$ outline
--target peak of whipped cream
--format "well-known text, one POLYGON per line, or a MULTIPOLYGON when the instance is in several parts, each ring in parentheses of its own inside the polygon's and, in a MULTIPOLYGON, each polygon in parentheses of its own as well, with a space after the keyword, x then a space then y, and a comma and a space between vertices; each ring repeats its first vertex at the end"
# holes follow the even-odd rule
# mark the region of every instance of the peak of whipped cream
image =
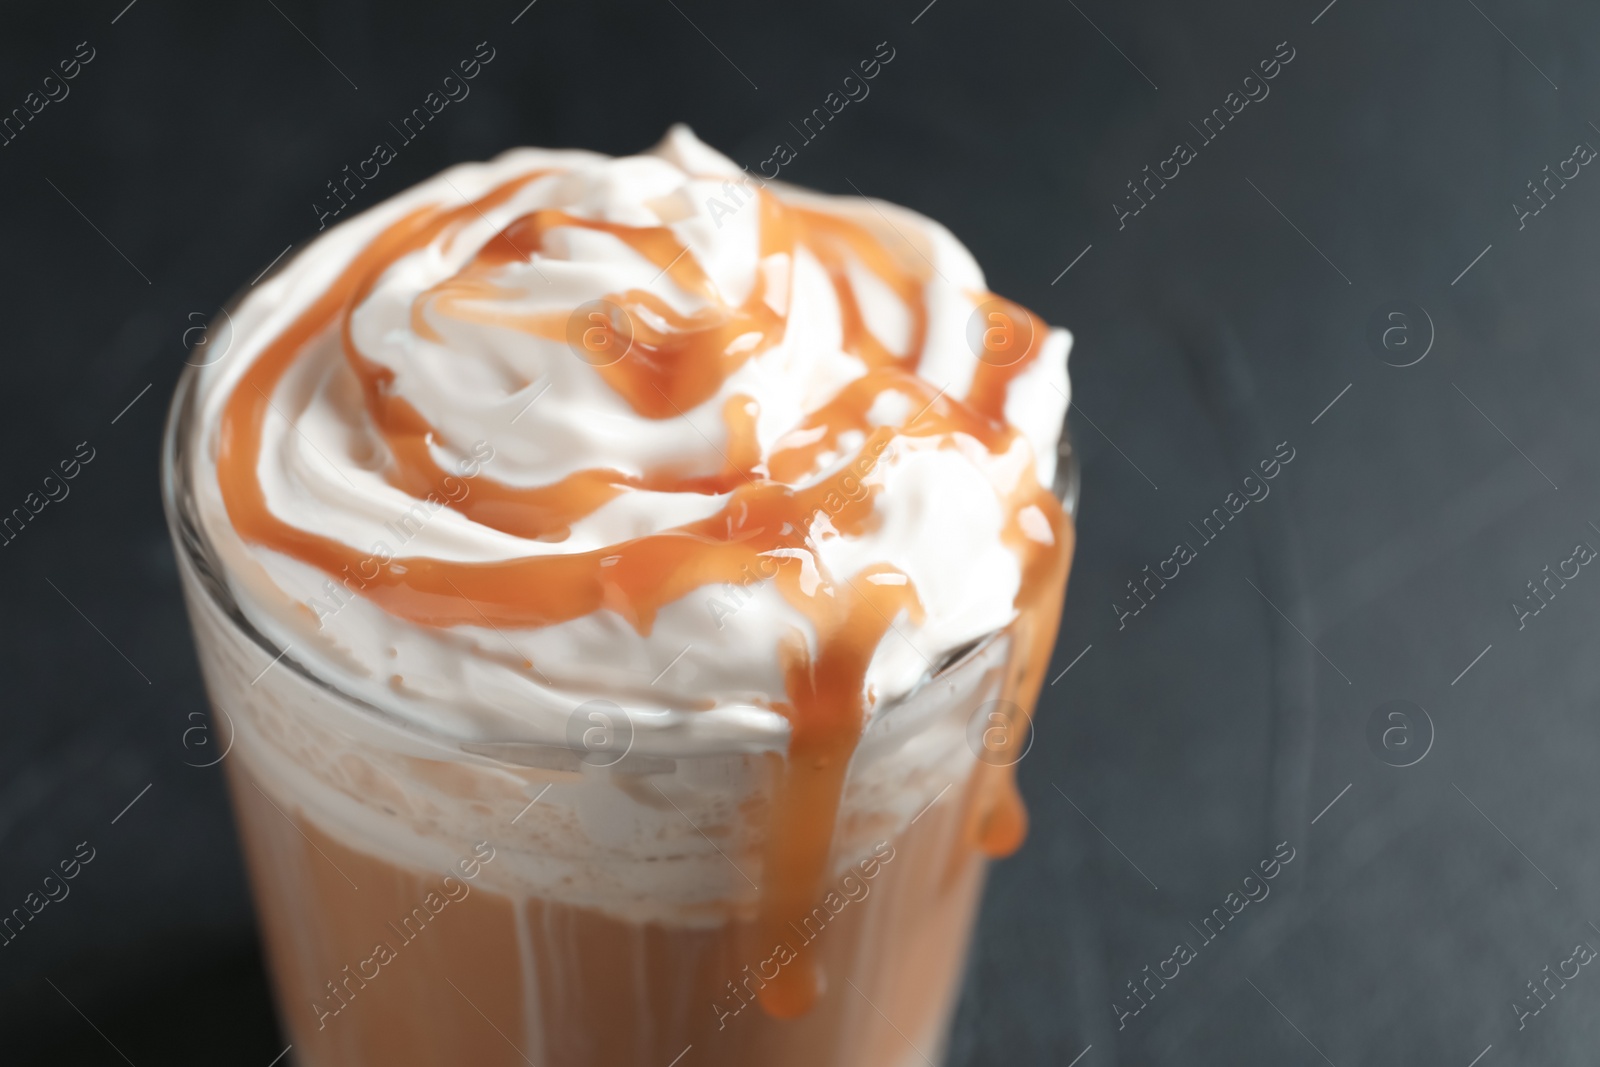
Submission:
POLYGON ((971 254, 940 224, 890 204, 761 181, 677 126, 651 152, 621 159, 572 150, 516 149, 488 163, 456 166, 322 234, 233 311, 231 348, 199 373, 204 447, 196 450, 201 517, 243 611, 298 661, 361 697, 431 729, 469 740, 564 743, 572 710, 599 697, 626 708, 642 749, 782 748, 802 699, 795 688, 833 642, 866 641, 859 680, 867 716, 912 689, 948 654, 1014 620, 1032 554, 1052 551, 1063 521, 1048 495, 1067 398, 1068 335, 988 292, 971 254))

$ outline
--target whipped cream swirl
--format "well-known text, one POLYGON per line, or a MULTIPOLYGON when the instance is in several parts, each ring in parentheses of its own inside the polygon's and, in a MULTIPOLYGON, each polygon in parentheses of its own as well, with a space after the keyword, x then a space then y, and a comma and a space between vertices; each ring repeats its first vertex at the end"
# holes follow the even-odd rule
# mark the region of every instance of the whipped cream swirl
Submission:
POLYGON ((678 126, 651 153, 619 159, 581 151, 513 150, 489 163, 458 166, 324 233, 233 311, 229 352, 199 373, 207 447, 198 450, 200 513, 244 611, 295 658, 373 703, 458 738, 562 743, 571 710, 594 697, 625 706, 644 750, 782 749, 790 732, 792 650, 817 650, 819 615, 802 602, 871 584, 909 584, 916 602, 888 617, 864 670, 867 715, 914 688, 945 655, 1012 622, 1027 566, 1018 538, 1046 547, 1059 535, 1026 490, 1051 484, 1067 397, 1068 334, 1020 312, 1004 324, 1038 332, 1001 379, 985 341, 991 295, 971 254, 942 226, 899 206, 755 181, 678 126), (557 615, 496 600, 498 567, 552 565, 526 574, 564 576, 556 560, 628 560, 619 546, 716 541, 719 529, 779 490, 790 496, 816 490, 818 505, 739 568, 698 568, 695 555, 674 550, 658 557, 682 578, 650 577, 658 601, 645 608, 608 586, 557 615), (249 512, 228 489, 242 448, 253 485, 249 512), (229 413, 258 394, 266 402, 250 431, 229 413), (280 374, 258 375, 291 347, 280 374))

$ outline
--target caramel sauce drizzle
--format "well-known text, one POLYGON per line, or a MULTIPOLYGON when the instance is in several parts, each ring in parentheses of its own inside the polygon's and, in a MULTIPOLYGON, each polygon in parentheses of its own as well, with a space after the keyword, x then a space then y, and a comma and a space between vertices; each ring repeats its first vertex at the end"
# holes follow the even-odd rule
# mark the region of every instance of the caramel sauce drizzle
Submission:
MULTIPOLYGON (((838 581, 821 565, 808 532, 820 513, 846 536, 870 530, 877 487, 863 485, 897 437, 904 447, 949 447, 953 435, 964 435, 996 454, 1009 450, 1018 435, 1002 415, 1008 386, 1039 354, 1048 328, 1023 308, 1028 350, 1007 365, 981 361, 965 397, 953 398, 916 375, 927 333, 924 275, 855 221, 783 203, 760 192, 760 259, 793 258, 802 244, 823 265, 837 294, 846 349, 868 367, 764 458, 755 434, 756 404, 736 394, 721 406, 729 437, 723 469, 697 474, 663 467, 638 475, 588 468, 542 488, 515 487, 482 474, 457 509, 474 522, 524 538, 560 542, 574 523, 624 492, 644 489, 728 496, 722 508, 709 518, 598 550, 473 563, 414 556, 393 559, 362 585, 363 593, 392 614, 424 626, 542 627, 610 609, 647 635, 660 608, 708 584, 735 583, 764 556, 776 564, 775 587, 814 625, 815 650, 798 633, 780 649, 789 700, 776 706, 792 724, 788 758, 781 763, 767 836, 756 934, 770 946, 815 905, 823 889, 841 794, 869 703, 864 681, 873 652, 901 615, 917 621, 922 610, 911 580, 886 564, 838 581), (912 314, 908 353, 897 356, 868 330, 848 270, 852 260, 879 278, 912 314), (874 427, 867 414, 887 391, 899 391, 919 414, 903 427, 874 427), (820 477, 810 478, 852 430, 863 438, 853 458, 820 477), (813 589, 801 580, 804 569, 823 580, 813 589)), ((601 315, 597 327, 628 354, 594 370, 642 418, 673 419, 717 396, 729 375, 785 337, 790 293, 769 291, 770 278, 792 279, 792 270, 759 271, 749 297, 733 306, 669 227, 630 227, 538 209, 507 224, 454 275, 415 298, 410 321, 417 334, 437 340, 437 316, 493 324, 565 344, 568 314, 514 314, 493 306, 507 294, 496 276, 538 256, 551 229, 575 226, 614 235, 706 306, 685 315, 648 290, 632 289, 605 298, 625 316, 601 315)), ((216 464, 223 501, 239 536, 313 565, 338 579, 367 558, 360 550, 280 520, 269 508, 257 473, 270 397, 302 350, 337 327, 348 366, 360 383, 364 414, 383 441, 381 476, 410 495, 424 496, 448 474, 431 457, 434 428, 394 389, 394 372, 364 357, 352 342, 350 318, 391 264, 435 242, 448 239, 548 171, 515 177, 460 207, 422 206, 391 224, 358 253, 327 291, 264 348, 224 403, 216 464)), ((1030 716, 1050 656, 1074 537, 1071 522, 1048 489, 1026 476, 1010 495, 1005 540, 1023 567, 1005 696, 1030 716), (1050 544, 1028 535, 1019 516, 1032 507, 1049 524, 1050 544)), ((1021 843, 1027 820, 1010 769, 979 764, 968 794, 970 841, 991 855, 1005 855, 1021 843)), ((760 995, 767 1012, 785 1018, 805 1013, 823 985, 803 950, 760 995)))

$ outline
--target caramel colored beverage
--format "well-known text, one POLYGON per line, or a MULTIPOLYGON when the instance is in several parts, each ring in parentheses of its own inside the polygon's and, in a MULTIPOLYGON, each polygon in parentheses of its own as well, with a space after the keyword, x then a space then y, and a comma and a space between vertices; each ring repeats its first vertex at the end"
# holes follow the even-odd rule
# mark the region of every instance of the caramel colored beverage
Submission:
POLYGON ((167 507, 255 896, 280 1015, 300 1065, 529 1064, 537 1067, 928 1064, 940 1062, 988 858, 1019 847, 1027 822, 1013 781, 1053 642, 1073 544, 1069 463, 1058 444, 1066 401, 1066 335, 984 289, 977 267, 948 231, 908 211, 756 181, 680 128, 646 157, 519 149, 491 163, 457 168, 327 232, 231 311, 217 354, 184 376, 168 430, 167 507))

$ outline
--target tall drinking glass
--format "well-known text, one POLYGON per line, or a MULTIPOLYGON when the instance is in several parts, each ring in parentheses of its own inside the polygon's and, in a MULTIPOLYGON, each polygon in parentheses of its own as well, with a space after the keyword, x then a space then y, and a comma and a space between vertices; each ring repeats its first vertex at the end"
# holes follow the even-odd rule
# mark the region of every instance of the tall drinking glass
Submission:
MULTIPOLYGON (((335 672, 315 669, 252 626, 197 513, 193 453, 199 447, 197 369, 188 370, 176 396, 165 439, 163 489, 186 597, 255 897, 277 1005, 298 1062, 306 1067, 403 1067, 426 1064, 681 1067, 902 1067, 939 1062, 987 864, 981 844, 996 801, 1011 793, 1013 766, 1024 750, 1034 694, 1016 687, 1025 654, 1013 627, 947 658, 910 694, 872 719, 850 763, 823 887, 810 911, 775 933, 758 915, 770 800, 781 756, 740 750, 655 751, 635 738, 626 709, 598 700, 579 707, 566 745, 460 738, 429 731, 358 698, 335 672), (788 972, 804 971, 821 991, 806 1013, 791 1018, 762 994, 788 972)), ((1063 444, 1057 493, 1071 510, 1077 490, 1069 446, 1063 444)))

